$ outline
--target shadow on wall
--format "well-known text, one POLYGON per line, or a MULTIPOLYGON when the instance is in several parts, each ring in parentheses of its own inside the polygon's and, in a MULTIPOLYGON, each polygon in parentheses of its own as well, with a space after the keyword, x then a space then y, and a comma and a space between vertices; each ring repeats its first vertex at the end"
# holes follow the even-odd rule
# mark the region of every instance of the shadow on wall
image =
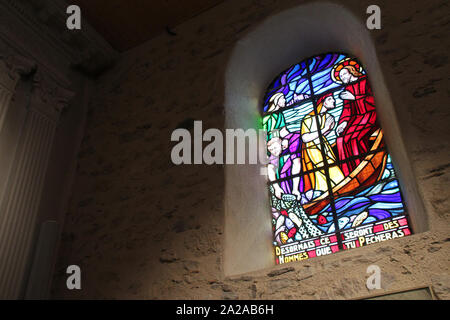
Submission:
MULTIPOLYGON (((319 3, 299 6, 272 16, 258 26, 237 43, 229 60, 225 76, 225 94, 226 128, 251 128, 260 121, 260 112, 265 91, 272 80, 283 70, 307 57, 326 52, 345 52, 359 58, 367 70, 373 89, 380 121, 384 131, 387 144, 395 147, 390 150, 397 169, 413 229, 415 233, 427 231, 427 221, 423 205, 400 132, 394 108, 388 91, 385 85, 372 39, 365 25, 365 21, 361 21, 343 6, 329 3, 319 3)), ((274 266, 275 260, 273 252, 271 222, 266 177, 260 174, 261 165, 227 165, 225 171, 225 215, 224 274, 228 276, 240 274, 274 266)))

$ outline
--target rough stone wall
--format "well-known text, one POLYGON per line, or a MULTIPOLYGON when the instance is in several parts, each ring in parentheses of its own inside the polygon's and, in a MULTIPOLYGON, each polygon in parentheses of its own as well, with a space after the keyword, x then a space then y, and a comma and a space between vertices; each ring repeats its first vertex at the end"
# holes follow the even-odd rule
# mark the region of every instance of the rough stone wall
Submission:
MULTIPOLYGON (((92 99, 85 135, 79 155, 77 177, 65 224, 53 286, 53 298, 187 299, 345 299, 362 297, 372 293, 365 286, 369 264, 378 264, 382 271, 382 292, 432 284, 438 298, 450 299, 449 252, 449 201, 448 182, 450 174, 449 118, 447 78, 449 71, 447 30, 449 6, 444 0, 420 1, 376 1, 382 11, 382 30, 372 32, 383 73, 392 96, 406 144, 427 211, 430 231, 354 250, 229 278, 222 276, 222 255, 224 168, 219 165, 174 166, 170 159, 172 130, 179 127, 192 130, 194 120, 202 120, 204 128, 224 128, 224 73, 233 45, 248 31, 270 15, 302 3, 302 1, 231 0, 176 28, 177 36, 162 35, 125 54, 115 68, 98 81, 96 93, 92 99), (71 264, 80 265, 82 272, 82 290, 68 291, 65 286, 65 268, 71 264)), ((362 19, 367 17, 365 10, 373 1, 341 1, 344 5, 362 19)))

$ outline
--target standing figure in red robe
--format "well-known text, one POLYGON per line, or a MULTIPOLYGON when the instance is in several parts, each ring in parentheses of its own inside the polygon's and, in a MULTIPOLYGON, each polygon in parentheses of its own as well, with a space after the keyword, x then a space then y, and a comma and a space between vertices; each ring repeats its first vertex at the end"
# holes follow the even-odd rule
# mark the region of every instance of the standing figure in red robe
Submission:
POLYGON ((346 84, 345 89, 340 93, 340 97, 343 101, 343 110, 339 120, 336 132, 338 136, 337 141, 338 159, 345 162, 340 164, 341 169, 345 176, 348 176, 359 164, 363 160, 361 157, 353 158, 362 155, 370 150, 369 139, 372 134, 378 127, 376 121, 376 114, 374 100, 371 89, 366 76, 361 73, 361 69, 359 65, 356 61, 350 59, 346 59, 335 67, 332 71, 333 80, 337 82, 346 84))

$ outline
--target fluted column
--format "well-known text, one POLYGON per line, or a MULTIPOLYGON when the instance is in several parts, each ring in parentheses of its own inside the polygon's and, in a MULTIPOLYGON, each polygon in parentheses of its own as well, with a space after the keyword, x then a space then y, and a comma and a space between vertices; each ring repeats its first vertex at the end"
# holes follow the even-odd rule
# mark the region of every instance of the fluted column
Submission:
POLYGON ((62 110, 72 96, 71 92, 58 86, 57 84, 38 72, 34 77, 34 85, 30 105, 22 134, 19 140, 19 144, 13 167, 7 183, 6 195, 0 205, 0 299, 17 299, 23 293, 24 279, 29 265, 33 246, 33 236, 36 229, 36 222, 43 185, 59 117, 62 110))
POLYGON ((5 116, 11 99, 17 82, 18 77, 12 77, 9 75, 7 66, 0 60, 0 132, 3 126, 5 116))

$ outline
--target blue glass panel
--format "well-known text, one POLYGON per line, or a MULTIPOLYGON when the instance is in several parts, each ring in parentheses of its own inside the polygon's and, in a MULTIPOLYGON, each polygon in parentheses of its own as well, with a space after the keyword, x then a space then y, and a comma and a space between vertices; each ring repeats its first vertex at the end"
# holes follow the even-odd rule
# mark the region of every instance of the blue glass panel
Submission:
POLYGON ((283 111, 284 116, 285 118, 286 126, 289 132, 293 132, 300 131, 301 127, 301 121, 309 114, 313 112, 314 108, 312 103, 310 102, 306 102, 290 109, 283 111))
POLYGON ((270 108, 270 99, 275 95, 280 93, 284 95, 286 102, 286 106, 290 106, 306 99, 310 97, 311 93, 309 85, 309 81, 306 75, 307 75, 306 62, 292 66, 275 79, 268 90, 264 100, 264 112, 269 112, 270 108))

